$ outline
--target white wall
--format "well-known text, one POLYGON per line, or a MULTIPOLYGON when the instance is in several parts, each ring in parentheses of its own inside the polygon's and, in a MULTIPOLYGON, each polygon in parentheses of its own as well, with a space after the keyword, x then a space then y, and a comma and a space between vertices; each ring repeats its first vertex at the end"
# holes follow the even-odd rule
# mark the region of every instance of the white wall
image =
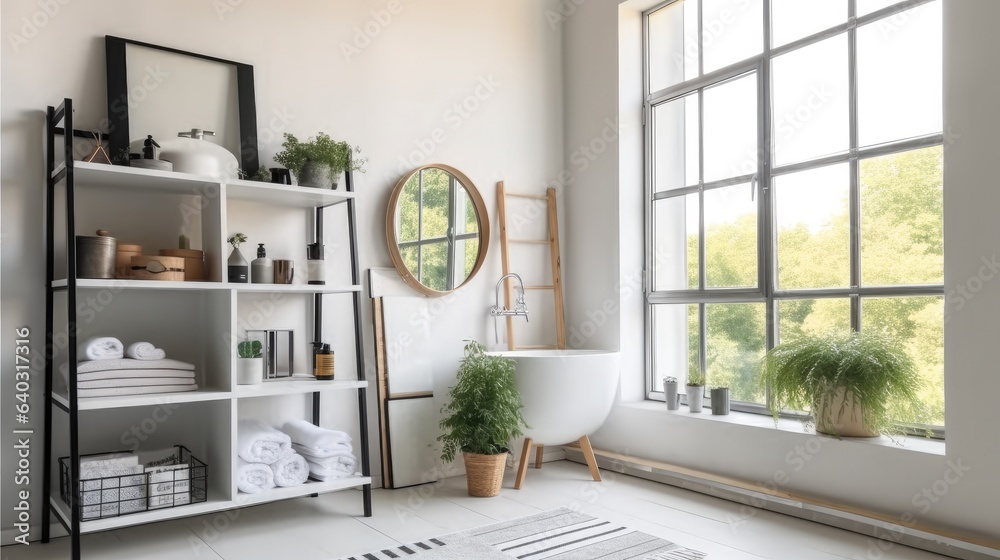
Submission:
MULTIPOLYGON (((305 137, 323 131, 361 146, 370 160, 367 174, 358 176, 361 267, 392 266, 385 246, 383 221, 390 189, 404 171, 422 163, 445 162, 465 172, 481 191, 496 226, 495 183, 502 179, 524 191, 540 192, 547 179, 558 175, 563 157, 561 32, 548 24, 544 12, 555 0, 435 0, 431 2, 377 0, 270 2, 262 0, 177 0, 154 3, 108 0, 82 2, 5 0, 0 11, 4 43, 0 48, 2 115, 2 324, 0 362, 12 365, 15 327, 29 326, 34 354, 43 353, 44 314, 43 131, 45 107, 68 97, 75 99, 77 128, 93 128, 106 114, 103 35, 110 34, 253 64, 263 164, 280 148, 280 132, 286 130, 305 137), (452 107, 465 102, 474 109, 462 116, 452 107), (350 56, 344 55, 344 44, 358 49, 350 56), (266 141, 269 127, 277 140, 266 141), (39 5, 50 5, 48 15, 39 5)), ((500 271, 497 237, 479 276, 425 320, 436 355, 449 357, 435 372, 436 388, 447 389, 465 338, 493 339, 487 312, 500 271)), ((3 521, 5 530, 13 524, 11 493, 15 458, 11 450, 13 368, 3 368, 3 521)), ((34 438, 32 501, 33 521, 40 520, 41 436, 34 438)), ((40 435, 42 415, 42 369, 33 371, 32 425, 40 435)), ((372 348, 370 329, 364 339, 370 364, 372 348)), ((365 324, 370 326, 370 310, 365 300, 365 324)), ((373 457, 373 471, 378 472, 377 452, 373 457)))
MULTIPOLYGON (((949 294, 946 339, 947 456, 863 443, 812 438, 805 434, 668 415, 657 407, 621 404, 593 440, 596 447, 666 461, 753 481, 770 482, 779 471, 789 475, 782 489, 900 516, 910 511, 919 522, 959 529, 969 534, 1000 536, 1000 487, 995 480, 1000 468, 1000 442, 993 431, 1000 423, 1000 411, 994 401, 1000 389, 995 363, 996 335, 1000 313, 1000 285, 989 281, 960 312, 953 294, 949 294), (927 507, 913 499, 926 488, 945 494, 927 507), (788 455, 807 445, 817 450, 806 463, 788 455), (970 469, 960 478, 945 475, 952 463, 970 469)), ((1000 95, 1000 72, 993 58, 1000 44, 992 24, 1000 18, 1000 3, 990 0, 945 0, 945 125, 949 139, 945 154, 945 285, 964 284, 997 251, 996 210, 1000 205, 994 170, 1000 114, 994 107, 1000 95)), ((642 316, 631 299, 615 293, 616 274, 629 275, 641 258, 641 199, 641 160, 634 154, 634 135, 625 134, 622 143, 579 174, 568 201, 567 285, 570 326, 586 320, 587 310, 598 309, 607 298, 621 305, 622 313, 611 317, 586 344, 593 347, 622 345, 623 398, 633 401, 643 362, 642 316), (609 223, 608 209, 618 205, 620 224, 609 223), (616 267, 593 266, 597 263, 616 263, 616 267)), ((602 117, 622 115, 622 127, 635 126, 634 107, 642 102, 635 88, 633 58, 617 56, 620 38, 623 53, 637 53, 639 42, 635 1, 590 0, 575 6, 564 22, 566 63, 567 153, 590 142, 599 132, 602 117)))

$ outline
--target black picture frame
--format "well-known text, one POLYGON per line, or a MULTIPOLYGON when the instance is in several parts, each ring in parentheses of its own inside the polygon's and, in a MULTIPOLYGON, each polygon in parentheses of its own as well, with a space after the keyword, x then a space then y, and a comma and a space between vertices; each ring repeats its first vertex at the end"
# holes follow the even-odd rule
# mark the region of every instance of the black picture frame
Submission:
POLYGON ((253 66, 247 64, 169 47, 114 36, 105 35, 107 83, 107 109, 109 150, 114 164, 128 165, 127 156, 123 158, 122 154, 127 152, 130 142, 128 103, 128 84, 126 50, 127 45, 134 45, 234 66, 237 74, 237 79, 240 146, 239 158, 241 169, 249 173, 255 172, 259 167, 259 158, 257 142, 257 129, 253 66))

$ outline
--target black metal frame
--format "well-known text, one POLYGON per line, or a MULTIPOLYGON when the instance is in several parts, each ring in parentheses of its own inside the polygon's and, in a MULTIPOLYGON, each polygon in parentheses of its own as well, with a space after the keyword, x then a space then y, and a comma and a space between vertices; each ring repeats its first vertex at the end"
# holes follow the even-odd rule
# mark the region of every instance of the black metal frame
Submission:
MULTIPOLYGON (((67 97, 58 108, 48 106, 46 121, 46 257, 44 406, 43 494, 41 542, 46 543, 50 540, 53 453, 52 430, 53 405, 69 413, 70 464, 68 470, 68 487, 79 488, 80 480, 79 416, 77 379, 75 375, 68 375, 68 406, 53 399, 54 325, 54 293, 64 291, 67 295, 67 349, 77 348, 76 310, 77 294, 75 235, 74 135, 60 132, 73 129, 73 102, 67 97), (66 278, 65 285, 55 287, 55 192, 60 181, 65 183, 65 207, 66 278), (55 166, 56 135, 63 136, 64 163, 55 166)), ((358 387, 358 396, 362 475, 370 478, 370 454, 366 387, 358 387)), ((356 224, 356 202, 353 197, 345 200, 347 208, 353 286, 360 285, 360 268, 356 224)), ((361 292, 354 291, 353 298, 357 375, 357 381, 365 381, 364 353, 361 316, 361 292)), ((69 524, 60 515, 55 516, 70 534, 72 560, 81 560, 81 504, 72 503, 69 524)), ((317 341, 322 338, 322 313, 323 293, 314 295, 314 336, 317 341)), ((372 484, 362 485, 364 517, 372 516, 372 484)), ((323 236, 323 207, 316 207, 316 227, 317 241, 322 242, 323 236)), ((318 425, 320 420, 320 392, 313 392, 313 423, 318 425)), ((75 372, 78 366, 77 352, 68 350, 68 371, 75 372)), ((353 193, 353 176, 350 171, 346 175, 346 191, 353 193)))
POLYGON ((237 94, 239 109, 240 143, 241 147, 238 157, 242 169, 251 173, 257 170, 259 166, 257 139, 257 121, 254 86, 254 77, 252 65, 187 51, 109 35, 105 37, 107 84, 107 107, 109 150, 114 163, 127 165, 128 161, 117 160, 122 148, 128 148, 130 143, 128 98, 129 92, 128 88, 126 50, 129 44, 234 66, 237 72, 237 94))

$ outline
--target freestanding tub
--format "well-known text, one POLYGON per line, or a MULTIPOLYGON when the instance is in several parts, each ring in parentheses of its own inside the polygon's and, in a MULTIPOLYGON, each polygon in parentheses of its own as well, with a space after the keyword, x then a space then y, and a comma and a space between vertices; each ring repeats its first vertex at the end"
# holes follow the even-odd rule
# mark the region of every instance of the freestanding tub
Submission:
POLYGON ((529 428, 525 430, 516 488, 520 488, 525 475, 531 446, 539 446, 536 467, 540 467, 541 446, 580 442, 595 480, 600 479, 587 436, 597 430, 607 418, 618 394, 619 372, 619 353, 615 351, 593 350, 515 350, 496 353, 517 361, 516 381, 524 406, 522 413, 529 428))

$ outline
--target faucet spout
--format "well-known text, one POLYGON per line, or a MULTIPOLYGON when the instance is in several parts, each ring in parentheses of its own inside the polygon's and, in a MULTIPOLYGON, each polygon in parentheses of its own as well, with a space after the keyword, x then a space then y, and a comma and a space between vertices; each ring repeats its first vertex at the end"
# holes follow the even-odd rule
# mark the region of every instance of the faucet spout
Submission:
POLYGON ((494 317, 509 316, 524 316, 528 321, 528 312, 524 296, 525 291, 523 280, 519 274, 515 273, 508 273, 501 277, 496 286, 495 293, 495 304, 490 309, 490 315, 494 317), (508 309, 500 304, 499 297, 501 288, 504 282, 509 278, 515 278, 518 283, 518 294, 515 300, 515 306, 513 310, 508 309))

